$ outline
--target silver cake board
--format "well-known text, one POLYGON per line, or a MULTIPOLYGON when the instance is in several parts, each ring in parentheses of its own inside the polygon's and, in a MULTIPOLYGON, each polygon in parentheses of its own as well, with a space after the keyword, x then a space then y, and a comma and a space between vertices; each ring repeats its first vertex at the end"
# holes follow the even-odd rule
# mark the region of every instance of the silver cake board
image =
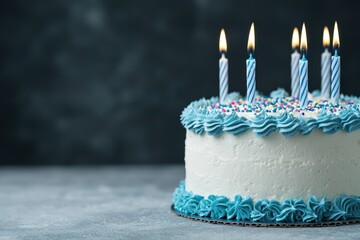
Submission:
POLYGON ((331 227, 345 225, 356 224, 360 224, 360 219, 357 219, 345 221, 333 221, 329 222, 309 223, 301 223, 303 222, 297 223, 266 223, 246 222, 242 222, 233 220, 221 219, 214 219, 206 217, 202 217, 195 215, 187 215, 179 212, 174 209, 174 205, 172 203, 171 208, 171 212, 177 215, 178 216, 190 219, 195 221, 199 221, 204 222, 215 224, 220 224, 237 226, 250 227, 270 227, 283 228, 306 227, 331 227))

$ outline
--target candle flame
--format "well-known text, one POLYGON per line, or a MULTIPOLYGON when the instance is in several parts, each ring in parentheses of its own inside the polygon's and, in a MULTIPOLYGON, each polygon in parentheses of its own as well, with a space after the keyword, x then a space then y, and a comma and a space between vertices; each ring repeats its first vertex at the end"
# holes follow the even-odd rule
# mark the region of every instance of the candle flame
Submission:
POLYGON ((323 32, 323 46, 326 48, 330 46, 330 37, 329 30, 327 26, 325 26, 323 32))
POLYGON ((333 48, 338 48, 340 45, 339 34, 338 29, 338 25, 336 20, 335 23, 333 37, 333 48))
POLYGON ((255 50, 255 38, 254 27, 254 23, 252 23, 249 34, 248 43, 247 48, 249 52, 251 52, 255 50))
POLYGON ((220 37, 219 42, 219 51, 222 52, 226 52, 227 50, 227 43, 224 29, 221 29, 220 37))
POLYGON ((299 32, 297 27, 295 27, 293 31, 292 38, 292 49, 294 49, 294 50, 299 47, 299 32))
POLYGON ((301 36, 300 47, 301 51, 307 51, 307 39, 306 30, 305 23, 303 23, 302 27, 301 36))

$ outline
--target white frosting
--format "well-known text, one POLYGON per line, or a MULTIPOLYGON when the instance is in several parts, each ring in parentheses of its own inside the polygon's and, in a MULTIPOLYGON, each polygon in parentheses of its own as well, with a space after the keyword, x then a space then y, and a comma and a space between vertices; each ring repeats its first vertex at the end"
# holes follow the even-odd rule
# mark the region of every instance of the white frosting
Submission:
POLYGON ((219 138, 205 134, 201 136, 187 130, 185 153, 186 177, 186 190, 200 195, 207 196, 211 194, 228 196, 231 200, 236 195, 248 196, 256 200, 264 198, 282 201, 287 198, 301 198, 305 200, 312 195, 331 199, 340 194, 360 195, 360 131, 349 133, 340 131, 332 135, 325 134, 316 129, 308 136, 297 135, 292 137, 285 137, 279 133, 275 133, 267 137, 258 137, 251 131, 235 136, 224 132, 219 138))

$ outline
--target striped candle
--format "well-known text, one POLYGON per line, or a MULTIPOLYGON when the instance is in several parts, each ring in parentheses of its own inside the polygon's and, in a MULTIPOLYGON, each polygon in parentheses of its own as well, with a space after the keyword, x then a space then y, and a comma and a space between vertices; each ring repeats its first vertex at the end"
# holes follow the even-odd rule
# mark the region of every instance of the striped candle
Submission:
POLYGON ((299 46, 299 33, 298 28, 295 27, 293 31, 292 40, 292 48, 294 51, 291 55, 291 96, 294 98, 299 98, 300 91, 299 76, 299 61, 301 56, 297 50, 299 46))
POLYGON ((222 56, 221 57, 219 61, 219 99, 221 104, 222 104, 226 103, 226 99, 228 92, 228 60, 225 56, 225 52, 227 51, 227 45, 225 33, 224 29, 221 29, 219 44, 219 50, 222 56))
POLYGON ((256 62, 253 56, 253 55, 255 48, 255 38, 254 27, 254 23, 252 23, 249 34, 248 44, 247 48, 250 56, 249 57, 246 62, 246 68, 247 88, 247 103, 253 105, 255 102, 256 82, 255 74, 256 66, 256 62))
POLYGON ((322 53, 321 58, 321 96, 326 99, 330 98, 330 89, 331 69, 331 55, 327 48, 326 48, 324 52, 322 53))
POLYGON ((307 40, 305 24, 304 23, 302 27, 300 48, 302 52, 302 58, 299 62, 299 66, 300 84, 300 104, 302 108, 306 108, 308 105, 308 61, 306 58, 307 44, 307 40))
POLYGON ((219 81, 220 99, 220 103, 223 104, 226 102, 226 98, 228 93, 228 61, 226 57, 225 59, 225 55, 223 52, 222 56, 219 61, 219 81))
POLYGON ((325 50, 324 51, 321 56, 321 94, 322 98, 326 99, 330 98, 330 90, 331 70, 331 55, 329 51, 328 52, 328 48, 330 44, 330 36, 328 28, 325 25, 323 33, 323 46, 325 50))
POLYGON ((299 66, 300 82, 300 104, 302 108, 303 108, 307 107, 308 103, 308 62, 304 54, 303 57, 299 62, 299 66))
POLYGON ((340 94, 340 56, 338 56, 337 51, 335 51, 335 55, 331 57, 331 72, 332 70, 331 79, 331 99, 335 102, 337 102, 339 100, 340 94))
POLYGON ((292 78, 291 85, 291 91, 292 89, 291 96, 294 98, 299 98, 300 93, 299 74, 299 65, 300 55, 298 51, 296 49, 293 54, 292 52, 291 59, 291 80, 292 78))
POLYGON ((340 95, 340 56, 338 55, 338 51, 340 44, 338 29, 337 22, 335 22, 334 32, 333 41, 334 56, 332 56, 331 69, 332 72, 331 77, 331 97, 332 101, 336 103, 339 99, 340 95))
POLYGON ((249 104, 253 105, 255 102, 255 92, 256 86, 255 73, 256 65, 256 61, 250 54, 250 58, 246 60, 246 67, 247 73, 246 71, 247 83, 247 100, 249 104))

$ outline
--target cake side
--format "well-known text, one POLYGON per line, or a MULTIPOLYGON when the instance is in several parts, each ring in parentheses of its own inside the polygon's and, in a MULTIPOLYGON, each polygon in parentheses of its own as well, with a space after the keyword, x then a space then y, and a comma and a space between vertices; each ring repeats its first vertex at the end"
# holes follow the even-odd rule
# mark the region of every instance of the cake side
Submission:
POLYGON ((233 200, 236 195, 249 196, 254 200, 265 199, 283 201, 288 198, 305 200, 312 196, 319 198, 326 197, 331 200, 342 194, 351 195, 360 195, 360 130, 349 134, 341 131, 331 135, 326 135, 315 129, 312 134, 305 136, 284 137, 279 132, 265 138, 257 137, 252 131, 236 136, 226 133, 218 137, 206 135, 199 135, 187 130, 185 149, 186 190, 206 197, 210 195, 221 195, 233 200))

